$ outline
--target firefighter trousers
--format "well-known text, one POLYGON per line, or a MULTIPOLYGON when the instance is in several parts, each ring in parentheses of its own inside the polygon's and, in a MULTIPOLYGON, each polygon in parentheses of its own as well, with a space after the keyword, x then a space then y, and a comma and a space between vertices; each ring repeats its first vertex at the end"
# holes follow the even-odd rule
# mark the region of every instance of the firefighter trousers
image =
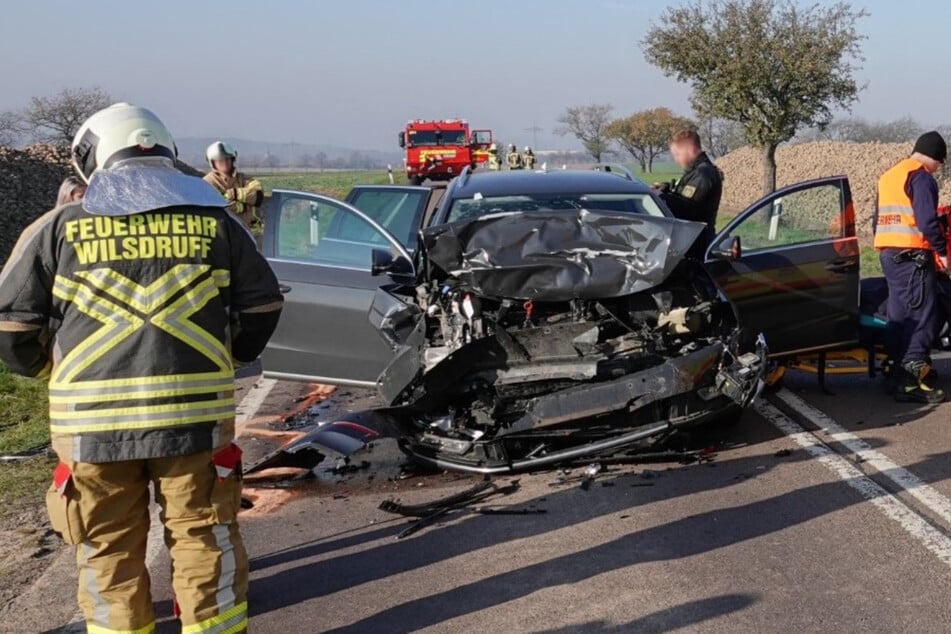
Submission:
POLYGON ((56 471, 68 474, 55 479, 46 499, 53 528, 76 547, 79 572, 79 602, 90 634, 153 633, 155 620, 146 565, 146 549, 150 523, 149 504, 149 482, 153 484, 164 530, 164 541, 171 554, 173 587, 181 618, 183 634, 238 634, 247 631, 247 601, 248 559, 236 522, 240 501, 240 464, 233 464, 230 470, 214 463, 212 451, 187 456, 95 464, 64 461, 56 471))

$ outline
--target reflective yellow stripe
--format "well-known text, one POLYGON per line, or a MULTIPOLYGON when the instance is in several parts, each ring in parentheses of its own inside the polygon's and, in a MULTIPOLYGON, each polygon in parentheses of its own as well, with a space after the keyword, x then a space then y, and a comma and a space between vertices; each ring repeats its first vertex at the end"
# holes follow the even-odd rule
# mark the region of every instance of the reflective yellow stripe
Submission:
POLYGON ((248 626, 247 613, 247 602, 245 601, 216 616, 194 624, 182 626, 181 634, 233 634, 240 631, 248 626))
POLYGON ((218 289, 213 278, 207 278, 174 302, 154 315, 151 320, 154 325, 200 352, 222 369, 232 369, 230 354, 221 341, 189 320, 191 316, 203 309, 209 301, 219 296, 218 289))
POLYGON ((234 381, 192 387, 170 387, 159 389, 118 392, 103 392, 95 390, 62 390, 60 394, 55 395, 51 392, 49 398, 51 404, 89 403, 144 399, 151 399, 208 393, 213 394, 234 390, 234 381))
POLYGON ((210 372, 191 374, 166 375, 143 377, 83 381, 71 383, 62 383, 50 382, 51 389, 74 389, 72 388, 92 389, 121 387, 129 387, 143 385, 152 385, 170 382, 203 381, 233 377, 233 372, 229 371, 210 372))
POLYGON ((137 430, 166 428, 205 422, 216 422, 205 415, 185 417, 178 416, 170 418, 141 421, 132 421, 124 423, 95 423, 85 424, 75 423, 60 425, 55 422, 55 416, 51 415, 50 429, 53 434, 73 434, 118 431, 133 431, 137 430))
POLYGON ((149 405, 121 408, 96 409, 72 411, 51 410, 51 416, 62 421, 107 418, 120 418, 172 413, 185 413, 195 410, 224 410, 229 407, 234 408, 234 401, 233 396, 221 399, 156 405, 149 405))
POLYGON ((89 289, 61 276, 56 276, 53 288, 53 295, 71 303, 82 313, 102 323, 103 327, 95 331, 80 344, 71 350, 55 365, 52 379, 57 382, 65 382, 69 381, 139 329, 145 323, 142 319, 109 301, 95 296, 89 289))
POLYGON ((192 285, 211 268, 207 265, 178 264, 148 285, 144 287, 113 270, 107 268, 76 272, 76 276, 88 282, 90 286, 102 291, 146 314, 152 313, 159 306, 163 305, 177 292, 192 285))
POLYGON ((102 626, 87 622, 86 627, 88 634, 152 634, 155 630, 155 624, 154 622, 144 627, 135 630, 121 629, 123 630, 107 628, 102 626))
POLYGON ((214 280, 217 287, 222 288, 230 286, 230 272, 226 269, 216 269, 212 271, 212 276, 214 280))

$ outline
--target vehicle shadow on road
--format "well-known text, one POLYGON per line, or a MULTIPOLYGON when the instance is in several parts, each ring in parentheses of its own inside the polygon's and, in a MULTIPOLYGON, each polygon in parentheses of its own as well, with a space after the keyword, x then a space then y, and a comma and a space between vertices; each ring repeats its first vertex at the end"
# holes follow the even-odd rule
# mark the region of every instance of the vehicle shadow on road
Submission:
MULTIPOLYGON (((769 453, 672 468, 668 471, 625 472, 600 476, 586 492, 577 485, 553 488, 549 494, 515 502, 519 507, 532 506, 548 509, 548 514, 528 516, 467 516, 428 530, 407 540, 388 541, 407 525, 402 522, 361 532, 325 538, 252 559, 251 610, 259 615, 441 562, 515 540, 534 539, 601 518, 608 522, 635 521, 638 507, 681 497, 727 490, 747 480, 763 478, 776 469, 812 460, 808 453, 789 440, 790 453, 769 453), (322 558, 338 549, 358 547, 362 543, 370 547, 362 551, 322 558)), ((575 584, 604 573, 650 562, 678 560, 725 548, 799 525, 863 502, 864 498, 841 480, 801 488, 741 506, 723 507, 681 518, 663 525, 632 531, 611 541, 465 584, 465 574, 455 587, 390 607, 334 632, 393 631, 393 623, 400 623, 400 632, 420 629, 524 597, 548 587, 575 584)), ((746 430, 755 444, 780 435, 758 422, 755 430, 746 430)), ((951 454, 929 456, 922 464, 951 460, 951 454)))
MULTIPOLYGON (((423 596, 384 610, 349 625, 328 631, 338 633, 393 631, 393 624, 398 624, 401 632, 415 631, 520 599, 550 587, 577 584, 606 573, 646 563, 681 560, 725 548, 799 525, 859 503, 864 499, 839 480, 807 487, 746 505, 711 510, 657 526, 635 531, 599 545, 468 583, 462 583, 442 592, 423 596)), ((373 576, 401 573, 399 562, 424 557, 429 549, 438 550, 445 555, 448 545, 434 533, 429 540, 401 556, 376 552, 370 561, 362 561, 359 553, 325 565, 335 571, 332 587, 328 588, 319 577, 300 569, 295 572, 297 588, 306 587, 311 597, 319 594, 321 588, 331 592, 341 590, 338 576, 356 583, 363 582, 351 576, 362 566, 376 566, 373 576), (308 575, 306 583, 300 574, 308 575)), ((466 531, 465 537, 452 529, 439 532, 453 537, 448 541, 465 544, 467 550, 481 545, 469 543, 480 531, 466 531)), ((259 595, 257 610, 266 610, 267 598, 259 595)), ((293 590, 282 580, 280 594, 293 590)))
POLYGON ((602 620, 542 631, 537 634, 574 634, 634 632, 640 634, 662 634, 697 624, 744 609, 754 604, 759 597, 749 594, 727 594, 688 602, 660 610, 626 623, 615 625, 602 620))

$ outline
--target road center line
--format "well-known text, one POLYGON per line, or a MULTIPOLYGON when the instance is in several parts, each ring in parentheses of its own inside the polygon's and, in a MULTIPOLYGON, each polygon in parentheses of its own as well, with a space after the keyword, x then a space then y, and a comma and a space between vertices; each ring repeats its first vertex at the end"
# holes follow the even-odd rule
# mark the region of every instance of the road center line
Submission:
POLYGON ((755 411, 792 439, 823 465, 860 494, 887 517, 899 524, 902 528, 942 562, 951 567, 951 539, 929 523, 921 516, 895 496, 891 494, 847 460, 836 453, 813 434, 807 431, 784 414, 774 406, 761 400, 754 405, 755 411))
POLYGON ((945 522, 947 527, 951 527, 951 501, 920 478, 871 447, 867 442, 844 428, 833 419, 783 387, 776 395, 782 401, 813 424, 827 432, 830 438, 839 443, 857 456, 866 464, 890 480, 902 490, 907 492, 945 522))

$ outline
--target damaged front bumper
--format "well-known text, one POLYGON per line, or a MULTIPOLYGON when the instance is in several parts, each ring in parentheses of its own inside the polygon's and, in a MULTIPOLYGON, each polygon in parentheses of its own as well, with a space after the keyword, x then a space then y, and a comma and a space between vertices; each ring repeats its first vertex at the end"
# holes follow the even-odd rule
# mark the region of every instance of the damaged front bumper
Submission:
POLYGON ((351 456, 381 437, 396 437, 402 450, 419 462, 435 468, 485 474, 500 474, 547 468, 588 457, 604 456, 668 434, 681 426, 701 424, 719 418, 735 408, 748 406, 763 389, 768 350, 761 335, 754 351, 736 356, 719 342, 645 370, 602 383, 580 385, 533 399, 520 420, 503 435, 485 441, 448 437, 431 425, 426 425, 407 407, 393 407, 346 414, 339 420, 324 425, 281 448, 246 469, 245 474, 278 467, 314 468, 327 455, 351 456), (614 415, 611 425, 599 426, 596 421, 587 429, 564 430, 565 424, 614 415), (534 442, 537 446, 523 458, 509 459, 508 445, 534 442), (709 372, 715 376, 711 387, 696 387, 709 372))

